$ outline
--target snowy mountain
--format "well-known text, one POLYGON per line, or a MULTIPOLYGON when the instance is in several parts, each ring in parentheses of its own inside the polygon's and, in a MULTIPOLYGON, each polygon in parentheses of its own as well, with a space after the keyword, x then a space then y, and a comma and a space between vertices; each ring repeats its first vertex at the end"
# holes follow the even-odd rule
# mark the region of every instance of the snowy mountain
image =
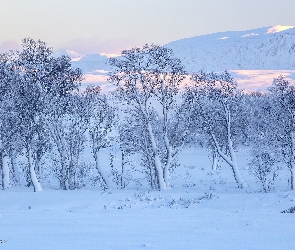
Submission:
MULTIPOLYGON (((283 26, 277 25, 268 27, 244 31, 236 31, 222 32, 178 40, 167 44, 166 46, 172 49, 177 57, 180 58, 190 72, 202 69, 209 71, 238 70, 293 70, 295 67, 295 27, 291 26, 283 26)), ((71 51, 64 52, 73 58, 73 65, 82 69, 84 73, 89 73, 95 70, 108 70, 107 61, 107 57, 103 54, 81 55, 71 51)))
POLYGON ((188 71, 197 71, 201 69, 208 71, 239 70, 290 70, 295 68, 295 27, 289 26, 282 26, 278 25, 276 26, 256 29, 245 31, 224 32, 201 36, 183 39, 169 43, 166 46, 172 49, 177 57, 180 58, 187 68, 188 71))
MULTIPOLYGON (((295 27, 291 26, 283 26, 278 25, 244 31, 235 31, 223 32, 183 39, 169 43, 165 45, 173 50, 176 57, 180 58, 182 62, 186 67, 189 72, 196 72, 202 69, 206 71, 220 71, 229 70, 239 84, 240 88, 251 90, 264 90, 269 86, 274 78, 282 74, 295 84, 295 27)), ((107 91, 113 88, 112 84, 107 83, 107 72, 109 68, 107 64, 107 58, 109 57, 104 54, 82 55, 73 51, 63 52, 72 58, 73 66, 81 68, 85 76, 84 84, 99 84, 107 91)))
POLYGON ((91 72, 95 70, 108 70, 107 59, 107 57, 99 54, 91 54, 93 55, 88 55, 84 56, 79 60, 73 61, 73 65, 82 69, 83 72, 86 73, 91 72))

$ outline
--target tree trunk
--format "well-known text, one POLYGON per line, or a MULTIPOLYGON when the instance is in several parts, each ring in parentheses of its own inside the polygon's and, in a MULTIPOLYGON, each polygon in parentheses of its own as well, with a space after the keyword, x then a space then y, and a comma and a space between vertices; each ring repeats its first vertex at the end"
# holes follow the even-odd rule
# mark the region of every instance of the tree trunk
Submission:
POLYGON ((61 161, 61 168, 59 172, 60 172, 59 178, 60 184, 60 188, 63 190, 68 190, 69 188, 69 180, 68 182, 69 176, 69 163, 65 153, 62 147, 58 147, 58 149, 61 161))
POLYGON ((156 169, 158 182, 159 182, 159 186, 160 190, 162 190, 166 189, 167 186, 166 185, 163 174, 163 167, 162 169, 160 158, 157 152, 157 148, 155 139, 153 133, 152 128, 150 122, 148 122, 147 127, 148 131, 152 146, 153 152, 153 158, 156 169))
POLYGON ((228 144, 230 156, 230 158, 222 152, 215 136, 211 131, 211 135, 215 145, 216 149, 217 152, 220 157, 231 166, 235 180, 239 188, 244 188, 245 184, 240 174, 239 168, 238 168, 234 151, 232 145, 231 139, 229 139, 228 144))
POLYGON ((111 188, 111 184, 108 179, 104 172, 100 166, 99 161, 99 152, 97 149, 94 153, 94 157, 96 165, 96 168, 99 174, 103 181, 106 188, 106 189, 111 188))
POLYGON ((68 167, 65 160, 62 160, 61 165, 59 180, 60 182, 60 188, 63 190, 67 190, 69 189, 68 180, 68 171, 67 167, 68 167))
POLYGON ((16 162, 16 158, 12 153, 10 157, 12 169, 13 171, 13 175, 14 181, 16 186, 20 186, 20 177, 18 167, 16 162))
POLYGON ((33 184, 34 188, 34 192, 38 192, 43 190, 42 189, 41 185, 38 180, 37 177, 35 170, 35 165, 34 160, 33 153, 32 153, 30 148, 28 148, 27 151, 28 155, 29 167, 31 180, 33 184))
POLYGON ((244 188, 245 186, 244 180, 242 179, 239 168, 238 167, 236 160, 235 152, 234 152, 231 139, 229 139, 229 147, 230 155, 232 160, 232 164, 230 164, 232 167, 233 173, 237 184, 239 188, 244 188))
POLYGON ((295 178, 294 180, 295 174, 295 168, 294 167, 290 169, 291 173, 291 181, 290 179, 291 186, 291 190, 294 190, 295 188, 295 178))
POLYGON ((214 151, 213 149, 212 154, 212 169, 213 171, 217 171, 218 165, 218 155, 215 149, 214 151))
POLYGON ((168 137, 168 116, 167 99, 167 94, 165 90, 165 74, 162 74, 161 89, 161 101, 163 117, 163 129, 164 139, 166 150, 166 163, 164 167, 164 179, 166 184, 166 188, 170 187, 170 169, 172 162, 172 151, 173 149, 168 137))
POLYGON ((36 157, 34 163, 34 169, 36 173, 37 178, 40 180, 42 175, 41 174, 40 163, 41 159, 39 158, 37 154, 36 153, 36 157))
POLYGON ((290 167, 290 178, 291 190, 294 190, 295 188, 295 132, 292 131, 291 134, 291 139, 292 155, 290 167))
POLYGON ((164 170, 164 178, 166 185, 167 188, 170 187, 170 169, 172 162, 172 147, 171 145, 167 147, 167 160, 164 170))
POLYGON ((121 189, 124 189, 125 187, 124 175, 125 171, 125 156, 124 151, 120 152, 122 153, 122 163, 121 174, 120 178, 121 182, 120 180, 121 184, 121 189))
POLYGON ((9 159, 7 155, 4 155, 2 152, 1 156, 2 160, 2 188, 5 190, 10 188, 10 177, 9 175, 10 171, 8 163, 9 159))

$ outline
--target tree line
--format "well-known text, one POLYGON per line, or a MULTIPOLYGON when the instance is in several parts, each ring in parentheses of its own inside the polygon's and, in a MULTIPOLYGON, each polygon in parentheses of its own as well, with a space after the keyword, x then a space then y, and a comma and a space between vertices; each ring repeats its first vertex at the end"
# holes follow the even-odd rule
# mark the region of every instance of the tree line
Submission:
POLYGON ((289 186, 293 191, 295 183, 295 89, 283 75, 275 79, 268 91, 248 93, 238 88, 237 83, 227 71, 219 73, 201 71, 189 74, 179 59, 174 56, 172 50, 158 45, 148 45, 123 51, 120 57, 109 59, 110 70, 108 81, 116 86, 116 90, 104 95, 99 86, 88 86, 84 91, 80 87, 83 77, 81 70, 72 67, 69 56, 54 57, 52 50, 45 42, 28 38, 23 40, 21 51, 9 51, 0 55, 0 145, 2 190, 20 184, 20 173, 26 181, 25 185, 34 187, 34 191, 42 191, 41 182, 43 175, 41 162, 55 155, 52 170, 59 182, 60 188, 65 190, 81 188, 80 177, 79 160, 86 145, 90 146, 98 180, 102 188, 110 188, 115 184, 123 189, 126 184, 126 178, 133 178, 125 174, 124 163, 136 156, 139 160, 140 169, 151 188, 162 190, 171 187, 170 178, 171 172, 179 165, 178 156, 184 147, 195 146, 207 148, 212 157, 212 170, 216 169, 218 159, 222 159, 232 170, 234 180, 240 189, 247 186, 237 164, 236 153, 241 146, 247 146, 251 153, 250 170, 261 184, 264 192, 272 190, 280 168, 287 168, 290 174, 289 186), (110 167, 100 166, 100 150, 116 145, 122 156, 122 170, 118 171, 113 166, 111 161, 110 167), (20 156, 26 159, 21 172, 17 160, 20 156))

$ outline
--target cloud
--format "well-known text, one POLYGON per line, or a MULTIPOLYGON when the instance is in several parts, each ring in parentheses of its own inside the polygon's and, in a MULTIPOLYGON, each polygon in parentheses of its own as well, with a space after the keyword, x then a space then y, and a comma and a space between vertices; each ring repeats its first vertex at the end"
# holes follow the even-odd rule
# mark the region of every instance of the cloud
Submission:
POLYGON ((276 25, 268 29, 267 34, 275 33, 278 32, 286 30, 292 28, 294 28, 295 26, 288 26, 276 25))

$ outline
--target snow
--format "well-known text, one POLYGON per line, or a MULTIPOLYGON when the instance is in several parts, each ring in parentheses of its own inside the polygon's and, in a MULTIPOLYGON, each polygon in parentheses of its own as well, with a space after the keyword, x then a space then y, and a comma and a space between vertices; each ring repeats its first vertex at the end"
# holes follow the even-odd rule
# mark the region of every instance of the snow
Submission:
MULTIPOLYGON (((30 188, 16 187, 0 192, 0 249, 49 249, 199 249, 292 249, 295 245, 294 229, 295 219, 293 214, 280 212, 295 205, 295 191, 289 191, 285 175, 281 173, 275 191, 267 194, 259 192, 259 186, 249 174, 247 168, 247 149, 242 149, 238 155, 238 162, 242 167, 242 173, 249 185, 245 190, 237 188, 229 166, 224 163, 217 171, 212 171, 207 152, 203 150, 187 149, 180 155, 180 165, 172 175, 171 182, 173 187, 164 191, 150 190, 143 180, 140 187, 132 183, 125 190, 113 189, 103 191, 97 186, 88 186, 84 189, 69 191, 58 190, 52 182, 43 184, 43 192, 35 192, 30 188)), ((106 153, 102 163, 107 164, 106 153)))
POLYGON ((291 26, 274 26, 244 31, 237 31, 223 32, 183 39, 169 43, 166 46, 172 49, 177 57, 182 61, 187 68, 189 72, 195 72, 204 69, 205 71, 244 70, 294 70, 295 46, 294 40, 295 36, 295 28, 291 26))

